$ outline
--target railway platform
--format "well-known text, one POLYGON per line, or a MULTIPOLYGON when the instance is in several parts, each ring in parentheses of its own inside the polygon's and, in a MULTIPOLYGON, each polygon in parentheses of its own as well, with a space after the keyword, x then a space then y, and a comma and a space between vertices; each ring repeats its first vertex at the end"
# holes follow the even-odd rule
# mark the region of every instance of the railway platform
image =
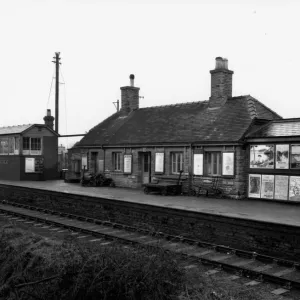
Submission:
POLYGON ((153 194, 149 195, 145 195, 142 189, 116 188, 106 187, 83 187, 79 184, 75 183, 67 183, 61 180, 43 181, 14 181, 0 180, 0 185, 5 185, 25 187, 35 189, 48 190, 70 194, 83 195, 121 201, 146 204, 163 207, 172 208, 188 211, 198 212, 256 221, 261 221, 271 223, 290 225, 300 227, 300 206, 289 203, 245 199, 239 200, 208 197, 180 196, 182 195, 172 196, 164 196, 153 194))

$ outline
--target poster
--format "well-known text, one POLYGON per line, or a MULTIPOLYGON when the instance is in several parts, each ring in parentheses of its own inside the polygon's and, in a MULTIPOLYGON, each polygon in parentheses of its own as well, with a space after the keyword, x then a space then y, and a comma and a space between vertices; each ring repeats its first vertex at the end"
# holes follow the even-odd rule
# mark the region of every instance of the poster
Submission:
POLYGON ((289 145, 287 144, 283 144, 285 145, 276 145, 276 169, 288 169, 289 167, 289 145))
POLYGON ((249 197, 256 198, 260 198, 261 184, 261 175, 257 174, 249 174, 249 197))
POLYGON ((289 200, 296 201, 300 201, 300 176, 290 176, 289 189, 289 200))
POLYGON ((194 169, 194 175, 203 175, 203 154, 194 154, 194 166, 193 171, 194 169))
POLYGON ((222 163, 222 175, 234 175, 234 153, 232 152, 223 152, 222 163))
POLYGON ((300 169, 300 145, 291 145, 291 168, 294 169, 300 169))
POLYGON ((124 173, 129 174, 133 173, 132 172, 132 156, 131 154, 127 155, 129 154, 126 155, 125 153, 124 158, 124 173))
POLYGON ((254 146, 250 146, 250 168, 274 168, 274 145, 252 145, 254 146))
POLYGON ((35 172, 35 158, 30 158, 26 157, 25 160, 25 172, 27 173, 31 173, 35 172))
POLYGON ((262 175, 261 193, 261 198, 273 199, 274 197, 274 175, 262 175))
POLYGON ((280 200, 287 200, 288 198, 288 176, 278 175, 276 175, 275 178, 275 194, 274 198, 280 200))
POLYGON ((155 173, 164 173, 164 153, 155 153, 155 173))

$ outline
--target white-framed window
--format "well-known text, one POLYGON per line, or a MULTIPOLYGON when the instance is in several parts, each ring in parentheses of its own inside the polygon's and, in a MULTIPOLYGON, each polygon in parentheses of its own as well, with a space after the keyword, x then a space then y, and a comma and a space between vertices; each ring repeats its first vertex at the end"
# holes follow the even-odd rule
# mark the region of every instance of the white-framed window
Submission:
POLYGON ((0 155, 14 155, 19 154, 19 137, 11 136, 13 137, 1 137, 0 140, 0 155))
POLYGON ((172 164, 171 172, 175 174, 180 173, 178 172, 183 171, 184 163, 183 156, 183 152, 172 152, 171 155, 171 166, 172 164))
POLYGON ((221 175, 222 165, 222 153, 217 151, 213 151, 211 152, 205 152, 205 175, 214 176, 219 176, 221 175))
POLYGON ((40 137, 23 137, 23 154, 28 155, 41 155, 42 153, 42 142, 40 137))
POLYGON ((121 171, 121 152, 113 152, 112 155, 113 170, 116 171, 121 171))

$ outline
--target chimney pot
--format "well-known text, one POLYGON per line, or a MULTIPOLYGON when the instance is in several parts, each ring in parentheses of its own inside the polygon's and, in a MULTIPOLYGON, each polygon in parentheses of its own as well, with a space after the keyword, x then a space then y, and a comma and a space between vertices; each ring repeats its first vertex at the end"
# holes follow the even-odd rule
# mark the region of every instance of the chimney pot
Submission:
POLYGON ((47 109, 47 113, 46 114, 47 116, 51 116, 51 109, 47 109))
POLYGON ((223 62, 223 58, 221 57, 216 57, 216 64, 215 69, 223 69, 224 65, 223 62))
POLYGON ((224 65, 224 69, 227 69, 228 71, 228 59, 224 58, 223 61, 224 65))
POLYGON ((133 88, 134 84, 134 78, 135 78, 134 74, 130 74, 129 79, 130 77, 130 86, 132 86, 133 88))

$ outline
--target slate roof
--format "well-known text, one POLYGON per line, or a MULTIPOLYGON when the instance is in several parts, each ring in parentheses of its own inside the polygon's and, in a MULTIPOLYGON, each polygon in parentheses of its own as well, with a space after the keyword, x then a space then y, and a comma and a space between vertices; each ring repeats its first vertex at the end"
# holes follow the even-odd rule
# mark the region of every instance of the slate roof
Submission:
POLYGON ((299 117, 294 119, 288 119, 274 120, 270 122, 254 132, 250 133, 245 137, 249 138, 258 138, 279 137, 296 137, 296 136, 300 137, 300 121, 299 117))
POLYGON ((31 127, 36 126, 41 127, 45 127, 53 133, 58 136, 58 134, 52 129, 44 124, 26 124, 22 125, 17 125, 5 127, 0 127, 0 135, 4 135, 19 134, 24 132, 31 128, 31 127))
POLYGON ((237 142, 242 138, 252 122, 253 118, 274 119, 282 118, 280 116, 265 106, 257 100, 250 96, 230 97, 222 107, 215 109, 208 108, 208 101, 193 102, 171 105, 142 108, 132 111, 128 115, 124 115, 121 111, 114 114, 90 130, 75 147, 88 146, 96 146, 141 144, 148 145, 172 143, 192 143, 199 142, 206 143, 237 142))
POLYGON ((25 125, 20 125, 4 127, 0 127, 0 135, 2 135, 17 134, 21 133, 26 130, 32 126, 34 125, 32 124, 27 124, 25 125))

